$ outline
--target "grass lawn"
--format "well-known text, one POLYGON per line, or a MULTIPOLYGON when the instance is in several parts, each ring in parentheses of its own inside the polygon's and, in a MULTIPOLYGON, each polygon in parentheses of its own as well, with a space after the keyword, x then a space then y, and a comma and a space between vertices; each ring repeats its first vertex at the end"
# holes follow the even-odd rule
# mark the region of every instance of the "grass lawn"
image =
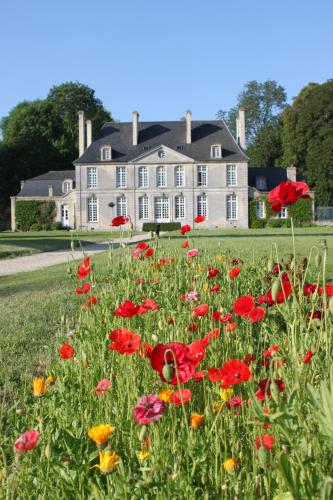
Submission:
MULTIPOLYGON (((13 398, 21 384, 31 380, 32 375, 47 365, 54 354, 53 344, 56 340, 56 331, 70 329, 74 326, 71 319, 77 308, 78 301, 72 296, 75 285, 66 273, 67 264, 61 264, 47 269, 0 278, 0 315, 2 319, 0 323, 0 358, 1 374, 0 383, 7 386, 6 393, 13 398)), ((290 229, 276 229, 274 230, 227 231, 195 231, 190 235, 195 239, 197 247, 211 249, 212 253, 226 253, 234 257, 254 257, 269 253, 272 243, 277 245, 280 257, 292 253, 292 243, 290 229)), ((308 255, 311 246, 319 243, 321 239, 326 239, 328 247, 328 276, 333 277, 333 261, 331 254, 333 247, 333 228, 305 228, 296 230, 296 246, 298 255, 308 255)), ((179 248, 185 238, 170 232, 170 236, 162 236, 160 245, 164 250, 160 253, 169 257, 175 248, 179 248)), ((98 274, 107 274, 110 256, 107 252, 93 257, 98 274)), ((40 238, 39 249, 43 246, 43 235, 52 239, 53 233, 20 234, 20 242, 31 239, 36 246, 40 238)), ((60 232, 54 235, 53 242, 68 247, 71 242, 68 233, 60 232)), ((98 241, 105 239, 106 234, 89 234, 89 240, 84 235, 84 241, 98 241)), ((19 235, 1 232, 0 241, 14 239, 19 235)), ((128 252, 127 248, 119 251, 128 252)), ((117 249, 112 257, 118 253, 117 249)))
POLYGON ((75 240, 80 240, 83 245, 94 243, 107 241, 111 238, 118 237, 122 235, 127 236, 128 232, 115 231, 115 230, 107 232, 82 232, 78 233, 74 231, 60 231, 18 232, 14 233, 8 232, 0 232, 0 259, 6 258, 10 258, 43 252, 66 249, 70 248, 72 238, 75 240))

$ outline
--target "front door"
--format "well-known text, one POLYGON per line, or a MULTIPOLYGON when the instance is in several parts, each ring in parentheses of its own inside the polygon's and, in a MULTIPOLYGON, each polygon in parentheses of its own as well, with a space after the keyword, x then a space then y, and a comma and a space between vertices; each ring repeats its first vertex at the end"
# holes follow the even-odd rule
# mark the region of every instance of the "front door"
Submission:
POLYGON ((156 197, 155 200, 154 204, 155 218, 155 222, 159 223, 164 222, 169 222, 170 220, 170 212, 169 199, 168 197, 164 197, 160 196, 162 197, 156 197))
POLYGON ((63 227, 69 227, 69 210, 67 205, 62 205, 61 208, 61 223, 63 227))

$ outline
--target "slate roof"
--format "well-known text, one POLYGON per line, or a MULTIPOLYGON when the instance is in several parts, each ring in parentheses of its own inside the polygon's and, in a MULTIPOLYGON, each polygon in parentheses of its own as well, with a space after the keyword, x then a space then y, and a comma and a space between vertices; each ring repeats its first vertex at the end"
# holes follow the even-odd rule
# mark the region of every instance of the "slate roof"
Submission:
MULTIPOLYGON (((262 176, 266 178, 267 187, 267 191, 271 190, 282 182, 288 180, 287 173, 287 169, 283 167, 248 167, 248 186, 256 188, 256 179, 258 176, 262 176)), ((305 181, 305 177, 297 174, 296 179, 298 181, 305 181)))
POLYGON ((75 180, 75 170, 67 170, 63 171, 50 171, 38 176, 29 179, 24 182, 23 188, 17 195, 17 197, 41 197, 48 196, 48 186, 52 185, 53 189, 53 196, 63 196, 64 194, 62 190, 62 184, 64 180, 69 179, 75 180))
POLYGON ((182 145, 183 149, 179 152, 192 158, 197 161, 211 161, 211 145, 216 144, 222 144, 222 160, 231 161, 248 161, 248 158, 234 139, 223 121, 219 120, 211 121, 191 121, 192 137, 192 144, 186 144, 186 121, 181 121, 149 122, 139 122, 138 145, 132 146, 132 122, 108 122, 103 125, 96 139, 74 163, 102 163, 100 150, 102 146, 110 145, 112 149, 112 163, 127 162, 132 160, 146 152, 143 146, 148 146, 152 149, 162 144, 176 150, 178 145, 182 145))

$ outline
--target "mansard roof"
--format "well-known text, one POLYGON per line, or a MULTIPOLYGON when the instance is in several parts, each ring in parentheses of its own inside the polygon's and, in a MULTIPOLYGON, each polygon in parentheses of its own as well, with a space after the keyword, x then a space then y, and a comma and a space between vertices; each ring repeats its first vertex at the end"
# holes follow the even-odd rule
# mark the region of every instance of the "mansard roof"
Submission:
MULTIPOLYGON (((267 191, 271 190, 282 182, 287 180, 288 182, 287 169, 283 167, 248 167, 248 186, 256 188, 256 181, 257 177, 265 177, 267 186, 267 191)), ((305 177, 301 175, 297 174, 296 179, 298 181, 305 181, 305 177)))
POLYGON ((74 181, 75 179, 75 170, 67 170, 63 171, 49 171, 43 174, 29 179, 25 181, 22 190, 16 195, 19 197, 48 197, 48 187, 51 186, 53 187, 53 196, 63 196, 64 194, 62 189, 63 181, 68 179, 74 181))
POLYGON ((186 144, 186 121, 138 122, 138 145, 132 146, 132 122, 108 122, 102 127, 96 139, 74 163, 101 163, 101 148, 108 145, 112 147, 112 162, 116 163, 132 161, 146 151, 157 147, 162 144, 183 154, 197 161, 211 161, 211 145, 222 144, 222 161, 233 162, 247 162, 248 158, 233 137, 224 122, 220 120, 208 121, 198 121, 192 120, 191 125, 192 144, 186 144))

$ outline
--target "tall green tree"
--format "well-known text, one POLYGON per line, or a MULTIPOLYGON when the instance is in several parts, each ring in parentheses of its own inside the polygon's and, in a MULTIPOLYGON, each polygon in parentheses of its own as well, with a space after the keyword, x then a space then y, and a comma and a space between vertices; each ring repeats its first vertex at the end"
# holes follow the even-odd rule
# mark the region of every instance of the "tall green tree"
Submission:
POLYGON ((286 93, 283 87, 273 80, 269 80, 260 83, 254 80, 246 83, 243 89, 238 96, 236 105, 227 111, 223 110, 218 110, 217 117, 225 120, 228 126, 234 135, 236 134, 235 125, 239 107, 245 107, 246 133, 246 141, 248 146, 252 143, 262 129, 276 123, 277 116, 286 105, 286 93))
POLYGON ((247 148, 247 154, 250 158, 249 165, 251 167, 281 166, 282 162, 282 120, 277 116, 276 122, 262 127, 247 148))
POLYGON ((283 111, 282 116, 283 127, 282 132, 283 154, 283 162, 287 165, 294 164, 300 172, 304 173, 310 185, 315 191, 316 205, 333 205, 333 79, 322 84, 312 83, 308 84, 293 101, 292 105, 283 111))

